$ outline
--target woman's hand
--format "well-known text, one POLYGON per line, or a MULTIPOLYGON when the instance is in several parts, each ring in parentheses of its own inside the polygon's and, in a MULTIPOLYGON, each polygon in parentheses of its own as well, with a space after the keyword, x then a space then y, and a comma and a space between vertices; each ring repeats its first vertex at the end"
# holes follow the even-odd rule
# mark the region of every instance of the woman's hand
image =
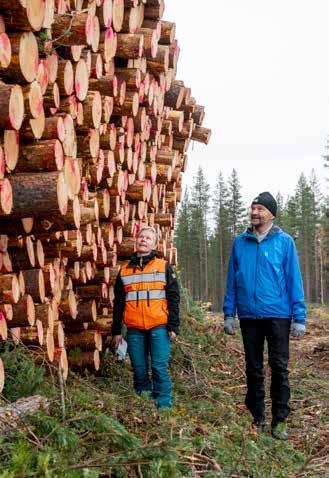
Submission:
POLYGON ((112 339, 111 343, 115 350, 122 342, 123 338, 123 336, 121 334, 119 335, 114 335, 112 338, 112 339))
POLYGON ((173 331, 169 331, 168 334, 171 341, 174 341, 176 337, 176 333, 173 331))

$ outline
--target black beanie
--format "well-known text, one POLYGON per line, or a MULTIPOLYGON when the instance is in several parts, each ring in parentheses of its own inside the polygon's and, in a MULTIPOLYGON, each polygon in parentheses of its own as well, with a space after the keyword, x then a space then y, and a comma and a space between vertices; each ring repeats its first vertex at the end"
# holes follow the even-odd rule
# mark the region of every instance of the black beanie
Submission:
POLYGON ((262 192, 252 201, 252 205, 255 204, 260 204, 267 208, 273 215, 274 216, 276 216, 277 210, 277 203, 274 197, 268 192, 262 192))

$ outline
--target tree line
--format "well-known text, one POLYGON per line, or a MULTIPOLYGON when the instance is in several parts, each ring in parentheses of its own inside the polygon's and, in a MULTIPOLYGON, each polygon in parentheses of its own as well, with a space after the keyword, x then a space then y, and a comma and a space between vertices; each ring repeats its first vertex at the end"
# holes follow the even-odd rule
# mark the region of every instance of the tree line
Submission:
MULTIPOLYGON (((241 185, 236 170, 233 170, 229 178, 225 179, 220 171, 213 192, 207 182, 201 166, 195 176, 192 188, 186 191, 178 214, 175 240, 178 253, 178 269, 182 286, 194 301, 211 302, 213 310, 221 309, 226 283, 226 276, 233 239, 247 228, 249 220, 249 207, 244 204, 241 191, 241 185)), ((278 192, 277 196, 278 210, 275 223, 293 237, 297 246, 304 283, 306 301, 316 303, 324 303, 329 301, 329 197, 323 196, 313 170, 309 178, 301 173, 293 194, 286 199, 278 192)), ((325 160, 329 166, 329 158, 325 160)))

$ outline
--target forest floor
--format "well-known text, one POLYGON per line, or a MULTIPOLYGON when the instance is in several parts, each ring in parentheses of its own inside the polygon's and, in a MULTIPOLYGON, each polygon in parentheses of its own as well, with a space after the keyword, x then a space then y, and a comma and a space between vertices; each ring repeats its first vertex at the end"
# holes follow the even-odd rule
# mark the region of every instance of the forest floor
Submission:
MULTIPOLYGON (((6 366, 7 378, 2 401, 13 401, 22 396, 40 393, 51 401, 50 409, 30 418, 16 430, 0 438, 0 478, 44 477, 49 478, 98 478, 102 477, 125 478, 132 477, 157 478, 196 477, 304 478, 329 477, 329 308, 310 307, 307 335, 299 340, 291 340, 290 378, 292 393, 291 405, 292 411, 289 421, 290 439, 286 442, 275 441, 269 433, 270 415, 270 401, 267 395, 267 426, 264 433, 257 435, 249 431, 250 419, 244 405, 244 357, 240 334, 233 337, 224 335, 221 318, 218 314, 208 313, 202 318, 188 317, 182 321, 182 331, 172 349, 171 370, 174 383, 175 403, 171 413, 158 414, 152 402, 143 397, 137 397, 132 390, 132 375, 129 363, 116 363, 111 354, 105 352, 102 370, 97 374, 71 374, 65 386, 65 412, 61 403, 56 374, 45 373, 48 367, 35 366, 23 349, 5 350, 2 355, 6 366)), ((266 367, 267 389, 269 384, 269 371, 266 367)))

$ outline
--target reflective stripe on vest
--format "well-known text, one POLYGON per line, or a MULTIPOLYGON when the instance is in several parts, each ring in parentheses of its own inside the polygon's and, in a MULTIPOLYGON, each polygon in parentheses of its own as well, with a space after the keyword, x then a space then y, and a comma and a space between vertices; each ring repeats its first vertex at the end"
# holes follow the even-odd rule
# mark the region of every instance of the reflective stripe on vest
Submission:
POLYGON ((166 298, 166 294, 165 290, 141 290, 137 291, 131 291, 126 294, 126 300, 127 302, 132 301, 136 301, 138 296, 138 300, 145 300, 164 299, 166 298))
POLYGON ((144 282, 148 283, 153 282, 166 282, 166 275, 165 273, 157 272, 153 272, 149 273, 140 273, 131 275, 123 276, 121 278, 124 285, 124 286, 132 284, 136 284, 144 282))

